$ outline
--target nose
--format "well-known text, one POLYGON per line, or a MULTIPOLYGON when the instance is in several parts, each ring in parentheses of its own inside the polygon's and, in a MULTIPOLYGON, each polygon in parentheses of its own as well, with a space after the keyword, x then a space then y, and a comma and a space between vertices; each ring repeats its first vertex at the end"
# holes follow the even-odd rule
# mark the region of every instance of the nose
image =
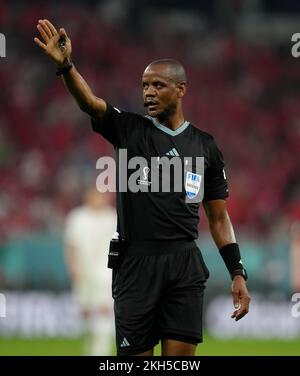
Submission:
POLYGON ((145 89, 144 93, 145 97, 154 97, 156 94, 154 87, 151 85, 150 85, 146 88, 145 89))

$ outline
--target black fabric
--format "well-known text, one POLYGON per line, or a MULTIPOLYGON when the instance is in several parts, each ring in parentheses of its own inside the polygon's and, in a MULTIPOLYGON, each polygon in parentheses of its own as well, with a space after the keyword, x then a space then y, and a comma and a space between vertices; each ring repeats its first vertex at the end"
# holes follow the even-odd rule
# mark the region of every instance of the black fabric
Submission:
POLYGON ((202 312, 205 283, 209 274, 198 247, 190 250, 152 256, 125 256, 119 269, 113 273, 113 292, 116 328, 117 355, 132 355, 141 353, 150 349, 162 338, 182 338, 183 343, 188 338, 193 338, 192 344, 202 342, 202 312))
POLYGON ((207 167, 205 172, 204 183, 204 201, 219 199, 224 199, 228 196, 228 192, 227 181, 225 176, 224 167, 224 161, 223 156, 221 152, 214 141, 213 137, 210 137, 208 141, 208 158, 207 167))
MULTIPOLYGON (((122 112, 108 104, 104 117, 92 119, 92 126, 94 131, 99 133, 115 146, 117 160, 123 149, 127 150, 126 161, 122 158, 117 169, 122 172, 127 171, 128 177, 133 176, 134 170, 127 168, 128 162, 132 157, 141 156, 147 160, 149 167, 151 163, 151 158, 163 157, 175 147, 181 159, 190 157, 194 160, 198 157, 204 157, 204 178, 201 183, 203 185, 204 195, 203 200, 225 199, 228 195, 227 182, 223 172, 224 164, 223 157, 211 135, 202 131, 190 124, 185 130, 175 136, 166 133, 154 125, 152 121, 141 115, 126 112, 122 112)), ((183 182, 181 192, 175 192, 171 180, 171 193, 162 191, 156 192, 121 192, 123 185, 117 172, 117 197, 118 227, 122 232, 122 236, 128 242, 155 240, 168 241, 177 241, 182 240, 191 241, 198 238, 198 230, 199 216, 198 211, 200 203, 186 202, 186 194, 183 182)), ((155 167, 150 169, 149 180, 159 171, 155 167)), ((190 171, 195 172, 194 161, 190 171)))
POLYGON ((196 247, 195 241, 189 241, 191 242, 185 241, 140 241, 138 242, 131 242, 128 246, 124 245, 124 254, 128 255, 137 255, 135 256, 144 255, 157 255, 171 253, 180 251, 184 251, 192 249, 196 247))
POLYGON ((222 247, 219 251, 230 274, 237 270, 242 270, 243 266, 241 262, 241 257, 239 247, 240 246, 236 243, 232 243, 226 245, 222 247))
POLYGON ((197 338, 189 336, 172 334, 168 333, 162 333, 161 339, 168 339, 182 342, 197 345, 199 342, 199 338, 197 338))

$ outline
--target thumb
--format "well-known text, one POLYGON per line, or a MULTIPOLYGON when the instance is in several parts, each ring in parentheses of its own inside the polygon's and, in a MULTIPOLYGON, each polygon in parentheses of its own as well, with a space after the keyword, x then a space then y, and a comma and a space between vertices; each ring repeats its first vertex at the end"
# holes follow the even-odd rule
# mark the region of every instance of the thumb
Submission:
POLYGON ((60 27, 59 32, 60 37, 67 38, 68 38, 68 37, 64 28, 61 28, 60 27))

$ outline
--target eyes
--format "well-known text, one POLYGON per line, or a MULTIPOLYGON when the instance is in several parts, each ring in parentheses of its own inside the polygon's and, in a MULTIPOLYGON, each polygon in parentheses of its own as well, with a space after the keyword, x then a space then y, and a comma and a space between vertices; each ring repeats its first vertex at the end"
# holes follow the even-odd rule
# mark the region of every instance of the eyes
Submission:
MULTIPOLYGON (((166 84, 162 82, 158 81, 154 81, 151 85, 152 86, 156 89, 158 90, 163 88, 166 87, 166 84)), ((149 83, 143 82, 142 84, 143 90, 147 90, 149 87, 149 83)))

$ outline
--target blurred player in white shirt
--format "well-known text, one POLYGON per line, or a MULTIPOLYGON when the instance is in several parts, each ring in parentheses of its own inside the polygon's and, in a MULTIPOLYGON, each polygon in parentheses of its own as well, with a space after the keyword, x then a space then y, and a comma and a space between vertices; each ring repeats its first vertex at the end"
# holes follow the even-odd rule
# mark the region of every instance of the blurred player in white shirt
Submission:
POLYGON ((72 210, 66 218, 65 235, 65 256, 71 279, 73 291, 81 310, 85 335, 85 355, 111 355, 112 341, 114 334, 113 301, 111 293, 111 270, 107 268, 107 257, 110 241, 114 232, 116 231, 117 221, 116 210, 109 205, 109 195, 104 193, 99 193, 95 188, 91 188, 85 193, 84 200, 84 204, 72 210))

